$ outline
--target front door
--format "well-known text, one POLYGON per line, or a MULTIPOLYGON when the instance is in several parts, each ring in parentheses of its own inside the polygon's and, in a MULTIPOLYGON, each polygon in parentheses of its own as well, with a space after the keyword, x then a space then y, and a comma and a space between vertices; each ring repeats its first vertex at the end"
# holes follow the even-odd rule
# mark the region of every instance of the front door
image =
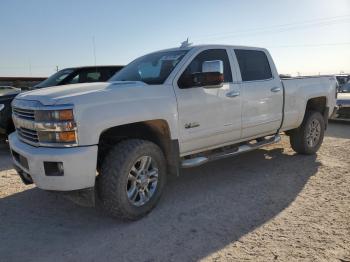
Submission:
POLYGON ((181 154, 192 153, 196 151, 203 150, 239 139, 241 134, 241 99, 239 95, 239 85, 233 83, 233 77, 229 59, 226 49, 209 49, 200 52, 189 62, 180 76, 174 83, 178 106, 179 122, 180 146, 181 154), (218 88, 210 88, 199 87, 183 88, 181 85, 181 76, 198 72, 202 72, 202 66, 204 61, 219 60, 223 62, 223 66, 224 82, 222 87, 218 88))

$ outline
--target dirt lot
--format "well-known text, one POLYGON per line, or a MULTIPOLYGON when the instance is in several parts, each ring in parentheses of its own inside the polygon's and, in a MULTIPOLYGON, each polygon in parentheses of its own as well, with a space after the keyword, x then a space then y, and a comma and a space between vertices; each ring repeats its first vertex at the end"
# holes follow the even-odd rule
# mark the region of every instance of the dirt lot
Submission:
POLYGON ((149 261, 191 261, 195 260, 226 261, 350 261, 350 124, 332 123, 329 127, 325 141, 317 156, 296 156, 290 148, 286 137, 278 144, 234 158, 217 161, 198 168, 183 171, 180 177, 171 178, 166 191, 158 207, 148 216, 140 221, 129 223, 114 220, 93 209, 79 207, 56 195, 22 184, 12 168, 8 149, 3 145, 0 150, 0 261, 149 261))

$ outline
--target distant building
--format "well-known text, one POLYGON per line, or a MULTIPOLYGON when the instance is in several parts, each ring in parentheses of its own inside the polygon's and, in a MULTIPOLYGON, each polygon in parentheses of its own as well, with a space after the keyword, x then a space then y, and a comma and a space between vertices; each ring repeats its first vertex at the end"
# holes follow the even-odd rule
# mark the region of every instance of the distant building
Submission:
POLYGON ((42 81, 46 79, 45 77, 0 77, 0 86, 11 86, 23 89, 27 89, 30 87, 32 87, 42 81))

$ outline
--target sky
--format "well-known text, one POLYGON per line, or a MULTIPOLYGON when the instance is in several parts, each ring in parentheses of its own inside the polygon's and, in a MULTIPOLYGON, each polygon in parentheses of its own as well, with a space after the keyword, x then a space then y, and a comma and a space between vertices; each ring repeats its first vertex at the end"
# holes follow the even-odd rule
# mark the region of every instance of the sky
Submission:
POLYGON ((141 55, 157 50, 179 46, 188 37, 193 44, 219 44, 256 46, 267 48, 274 59, 279 73, 297 75, 350 73, 350 0, 217 0, 213 1, 185 0, 149 0, 145 1, 91 0, 1 0, 0 7, 0 76, 48 76, 54 73, 57 68, 62 69, 66 67, 90 65, 99 65, 126 64, 141 55))

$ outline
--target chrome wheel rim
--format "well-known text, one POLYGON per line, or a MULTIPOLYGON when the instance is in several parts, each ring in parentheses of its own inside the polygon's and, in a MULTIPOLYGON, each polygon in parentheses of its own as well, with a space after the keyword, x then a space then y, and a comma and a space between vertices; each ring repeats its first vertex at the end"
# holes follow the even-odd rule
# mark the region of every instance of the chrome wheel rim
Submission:
POLYGON ((142 156, 136 161, 129 172, 128 177, 127 184, 126 188, 127 196, 131 204, 138 207, 145 205, 152 197, 156 190, 158 182, 158 169, 154 160, 149 156, 142 156))
POLYGON ((320 122, 316 119, 313 119, 310 123, 308 129, 306 138, 308 146, 311 147, 313 147, 317 145, 319 141, 321 133, 321 126, 320 122))

